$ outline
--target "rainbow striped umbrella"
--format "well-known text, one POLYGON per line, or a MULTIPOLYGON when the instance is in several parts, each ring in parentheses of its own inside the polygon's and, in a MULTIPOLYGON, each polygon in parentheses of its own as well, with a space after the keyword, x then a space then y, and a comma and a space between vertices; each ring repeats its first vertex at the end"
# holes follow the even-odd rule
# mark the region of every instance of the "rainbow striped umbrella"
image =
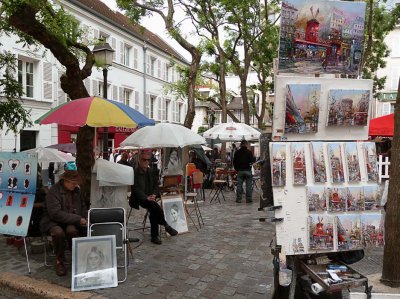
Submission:
POLYGON ((65 103, 54 108, 35 121, 35 123, 42 124, 51 124, 53 123, 72 126, 82 126, 87 125, 93 127, 120 127, 131 128, 147 126, 156 124, 155 122, 134 109, 124 104, 114 101, 95 96, 78 99, 65 103))

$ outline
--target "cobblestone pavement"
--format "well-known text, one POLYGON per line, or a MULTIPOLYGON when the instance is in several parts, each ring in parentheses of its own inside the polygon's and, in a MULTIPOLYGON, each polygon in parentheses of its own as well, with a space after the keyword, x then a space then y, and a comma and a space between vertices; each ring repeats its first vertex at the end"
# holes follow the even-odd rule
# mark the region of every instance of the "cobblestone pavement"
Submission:
MULTIPOLYGON (((127 298, 270 298, 273 290, 272 261, 269 245, 274 233, 274 225, 268 222, 259 222, 258 217, 272 216, 272 212, 258 211, 257 193, 254 193, 254 203, 234 203, 234 192, 225 192, 226 201, 209 203, 209 198, 205 203, 201 203, 201 209, 204 220, 205 227, 197 231, 188 218, 189 232, 175 237, 162 236, 163 245, 155 245, 150 242, 150 230, 136 230, 130 232, 130 236, 140 237, 141 243, 131 243, 136 247, 133 251, 133 257, 130 257, 127 281, 114 288, 93 291, 100 295, 110 298, 119 298, 123 296, 127 298)), ((6 245, 4 237, 0 243, 0 261, 2 271, 7 271, 23 275, 28 275, 27 266, 22 249, 18 250, 11 245, 6 245)), ((35 279, 43 279, 53 284, 70 288, 71 284, 70 270, 67 277, 57 277, 54 272, 54 268, 43 266, 43 254, 29 254, 32 272, 31 277, 35 279)), ((143 218, 143 210, 134 211, 135 224, 130 219, 130 226, 137 227, 143 218)), ((209 190, 205 190, 207 198, 209 190)))

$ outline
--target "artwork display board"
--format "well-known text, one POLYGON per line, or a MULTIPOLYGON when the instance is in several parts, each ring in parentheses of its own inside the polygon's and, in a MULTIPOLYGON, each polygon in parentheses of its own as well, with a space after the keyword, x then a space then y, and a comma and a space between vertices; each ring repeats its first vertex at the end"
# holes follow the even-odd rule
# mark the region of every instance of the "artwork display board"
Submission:
POLYGON ((315 78, 284 75, 276 75, 275 80, 275 97, 272 136, 272 141, 288 140, 286 141, 319 140, 368 140, 368 126, 371 113, 373 80, 367 79, 347 79, 319 77, 315 78))
POLYGON ((373 180, 369 174, 377 168, 377 164, 368 158, 374 144, 370 142, 328 142, 270 142, 270 149, 271 168, 273 180, 274 205, 283 207, 275 211, 275 217, 284 219, 276 224, 277 244, 281 245, 286 255, 318 253, 358 249, 366 247, 383 246, 384 227, 379 186, 377 180, 373 180))
POLYGON ((0 234, 4 234, 18 236, 26 236, 27 234, 35 197, 37 180, 37 166, 38 162, 36 154, 24 153, 0 152, 0 234))

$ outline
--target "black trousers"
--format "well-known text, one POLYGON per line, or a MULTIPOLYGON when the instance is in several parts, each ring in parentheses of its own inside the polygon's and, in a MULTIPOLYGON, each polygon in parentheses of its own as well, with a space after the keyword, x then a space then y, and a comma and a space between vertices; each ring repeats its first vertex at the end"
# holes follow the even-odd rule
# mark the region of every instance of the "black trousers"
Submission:
POLYGON ((149 218, 151 226, 151 237, 155 237, 159 235, 159 225, 166 225, 167 223, 165 219, 164 214, 162 209, 156 201, 146 200, 140 202, 140 206, 145 209, 149 210, 149 218))

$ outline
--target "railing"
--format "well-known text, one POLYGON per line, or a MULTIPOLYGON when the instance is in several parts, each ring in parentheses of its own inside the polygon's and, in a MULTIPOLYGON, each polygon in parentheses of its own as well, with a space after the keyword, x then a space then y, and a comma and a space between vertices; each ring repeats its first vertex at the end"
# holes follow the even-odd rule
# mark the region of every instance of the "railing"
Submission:
POLYGON ((389 168, 390 164, 389 157, 381 155, 379 155, 378 158, 378 167, 379 183, 383 182, 382 181, 382 179, 389 179, 389 168))

